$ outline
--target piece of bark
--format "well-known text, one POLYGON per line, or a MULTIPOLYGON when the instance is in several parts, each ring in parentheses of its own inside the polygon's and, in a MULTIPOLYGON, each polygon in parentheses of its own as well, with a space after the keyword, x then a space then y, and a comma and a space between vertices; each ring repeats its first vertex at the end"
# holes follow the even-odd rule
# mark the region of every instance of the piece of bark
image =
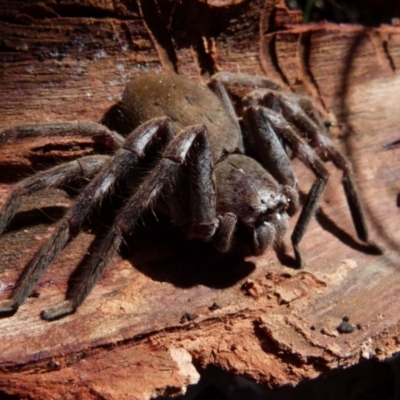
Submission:
MULTIPOLYGON (((38 298, 29 298, 14 316, 0 320, 0 391, 35 398, 123 398, 146 399, 159 394, 178 394, 199 378, 194 366, 215 365, 275 387, 315 377, 334 368, 352 365, 366 358, 384 359, 399 350, 399 319, 397 305, 400 234, 397 229, 399 181, 400 116, 397 111, 400 88, 400 27, 384 26, 375 29, 349 25, 341 26, 326 23, 301 25, 301 13, 288 11, 283 2, 211 2, 157 3, 87 2, 20 3, 1 12, 1 129, 14 123, 84 120, 99 121, 120 98, 125 84, 133 76, 150 71, 175 70, 204 82, 215 69, 268 75, 294 91, 312 96, 324 108, 334 114, 343 129, 333 129, 334 138, 353 163, 373 238, 386 250, 384 256, 374 256, 356 239, 337 171, 330 169, 332 177, 321 201, 321 210, 300 244, 308 266, 300 273, 282 265, 271 249, 259 257, 239 258, 235 255, 219 255, 204 245, 184 241, 178 233, 149 221, 150 227, 128 242, 129 249, 116 258, 77 313, 50 324, 39 319, 40 311, 63 299, 69 274, 81 263, 98 231, 95 223, 83 231, 55 261, 37 286, 38 298), (339 334, 337 328, 345 314, 362 328, 348 334, 339 334), (214 301, 220 307, 212 311, 214 301)), ((6 299, 19 273, 53 229, 51 224, 71 202, 63 191, 53 190, 27 198, 9 231, 0 238, 1 294, 6 299)), ((1 184, 0 201, 2 205, 14 182, 42 166, 44 143, 57 144, 48 155, 59 161, 91 152, 92 142, 86 138, 54 138, 10 141, 0 149, 1 184)), ((302 191, 308 188, 313 175, 295 161, 302 191)))

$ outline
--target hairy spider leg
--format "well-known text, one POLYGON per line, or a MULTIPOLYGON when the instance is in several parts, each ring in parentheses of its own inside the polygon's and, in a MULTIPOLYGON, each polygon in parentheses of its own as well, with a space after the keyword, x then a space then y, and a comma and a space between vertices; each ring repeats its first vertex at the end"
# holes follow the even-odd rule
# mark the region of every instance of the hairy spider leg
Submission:
POLYGON ((329 174, 322 161, 310 146, 304 142, 302 138, 293 130, 289 124, 281 118, 279 114, 267 108, 261 106, 259 107, 250 107, 245 110, 246 118, 251 121, 253 125, 258 127, 261 132, 272 128, 273 131, 282 138, 285 143, 294 151, 294 155, 298 158, 309 168, 313 171, 317 178, 313 184, 309 192, 291 237, 292 244, 294 250, 297 268, 304 268, 304 262, 298 245, 302 238, 306 230, 311 219, 314 215, 318 205, 318 201, 326 185, 329 174))
POLYGON ((16 125, 6 129, 0 133, 0 147, 6 143, 11 138, 16 140, 33 137, 41 137, 58 136, 62 137, 75 136, 86 136, 92 138, 95 142, 103 145, 109 149, 117 149, 121 147, 124 141, 124 137, 102 125, 98 123, 83 121, 70 121, 72 122, 31 124, 16 125))
POLYGON ((213 236, 218 228, 219 221, 215 215, 215 191, 212 182, 212 159, 206 129, 202 126, 192 126, 183 130, 168 144, 161 158, 136 191, 128 200, 118 215, 109 232, 100 244, 99 248, 90 259, 88 263, 81 271, 80 275, 67 292, 66 300, 45 311, 41 315, 44 320, 53 320, 74 312, 91 291, 95 284, 109 264, 121 245, 122 237, 132 231, 140 218, 160 197, 164 189, 174 182, 178 172, 184 163, 188 162, 193 156, 192 165, 197 166, 203 162, 210 163, 204 168, 188 168, 184 171, 194 174, 190 180, 194 181, 190 189, 192 196, 201 196, 196 198, 197 205, 192 208, 194 222, 193 231, 199 236, 206 238, 213 236), (208 194, 203 197, 204 187, 206 185, 208 194), (207 202, 211 202, 213 206, 203 207, 207 202))
POLYGON ((287 121, 297 127, 299 133, 309 141, 311 145, 324 161, 330 161, 339 169, 343 172, 342 183, 353 222, 358 238, 369 246, 372 251, 377 254, 383 254, 379 246, 369 239, 369 234, 364 211, 360 197, 353 176, 353 170, 351 165, 348 160, 344 157, 324 132, 324 128, 323 124, 318 124, 318 119, 313 119, 305 112, 305 108, 310 107, 310 105, 303 101, 300 106, 295 102, 293 102, 280 93, 265 93, 262 103, 266 103, 269 107, 283 115, 287 121))
POLYGON ((23 180, 16 184, 7 199, 0 214, 0 235, 2 234, 19 208, 23 197, 27 196, 46 189, 55 188, 59 188, 79 178, 90 179, 99 171, 109 158, 109 156, 101 155, 96 155, 92 156, 88 156, 48 169, 49 170, 39 172, 34 175, 23 180))
MULTIPOLYGON (((247 108, 244 112, 244 118, 246 125, 250 128, 246 134, 248 141, 248 145, 258 160, 264 167, 275 179, 279 183, 283 185, 289 185, 297 191, 297 180, 289 157, 285 149, 278 136, 272 128, 270 123, 264 118, 258 115, 255 108, 247 108)), ((296 210, 299 205, 297 203, 296 210)))
POLYGON ((130 169, 135 167, 144 155, 146 148, 154 138, 161 138, 167 142, 171 140, 174 133, 171 122, 165 118, 156 118, 147 122, 136 129, 127 137, 122 148, 115 153, 102 167, 100 171, 86 187, 78 197, 74 204, 57 224, 54 231, 49 239, 39 250, 34 257, 27 265, 19 278, 13 291, 11 298, 0 302, 0 314, 8 314, 16 311, 29 295, 38 281, 50 264, 73 236, 77 234, 89 213, 101 202, 103 198, 113 190, 115 184, 124 177, 130 169))

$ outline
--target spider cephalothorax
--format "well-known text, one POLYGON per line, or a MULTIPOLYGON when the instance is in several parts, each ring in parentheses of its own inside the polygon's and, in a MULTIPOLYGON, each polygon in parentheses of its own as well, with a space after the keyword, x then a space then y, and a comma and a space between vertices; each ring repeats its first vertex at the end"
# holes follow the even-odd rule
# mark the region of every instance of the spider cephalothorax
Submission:
POLYGON ((31 292, 44 271, 76 232, 80 230, 88 215, 107 195, 111 195, 116 184, 143 169, 143 161, 149 153, 158 161, 150 165, 140 184, 126 200, 101 244, 82 271, 79 278, 68 291, 64 302, 41 313, 44 319, 51 320, 72 312, 82 303, 118 250, 124 234, 131 232, 145 211, 152 206, 169 217, 172 223, 179 227, 189 236, 211 242, 221 252, 229 251, 237 238, 235 233, 239 228, 244 231, 253 254, 260 254, 270 245, 280 248, 289 218, 299 207, 297 183, 286 148, 313 171, 316 179, 308 194, 291 238, 298 268, 304 265, 298 245, 316 209, 329 175, 322 161, 332 161, 343 173, 343 184, 351 213, 359 238, 377 250, 376 245, 370 241, 359 197, 353 180, 351 166, 324 134, 325 128, 320 113, 315 110, 310 100, 281 90, 275 83, 264 78, 219 72, 206 87, 178 75, 158 74, 146 75, 133 79, 126 87, 120 107, 121 122, 132 131, 125 138, 99 124, 80 122, 15 126, 0 133, 0 146, 10 136, 15 137, 53 132, 63 135, 76 131, 88 135, 114 151, 112 156, 100 155, 83 157, 36 174, 18 183, 11 193, 0 215, 0 233, 4 230, 17 210, 22 196, 51 187, 59 187, 80 176, 90 181, 61 220, 57 224, 53 233, 25 268, 9 300, 0 301, 0 314, 14 313, 31 292), (242 99, 242 114, 243 133, 224 85, 239 85, 258 88, 242 99))

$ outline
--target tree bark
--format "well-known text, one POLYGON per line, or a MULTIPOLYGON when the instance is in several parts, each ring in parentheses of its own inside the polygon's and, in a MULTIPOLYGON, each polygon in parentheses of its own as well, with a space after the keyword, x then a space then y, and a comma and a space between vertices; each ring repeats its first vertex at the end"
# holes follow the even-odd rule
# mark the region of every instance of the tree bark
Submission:
MULTIPOLYGON (((282 1, 180 2, 70 1, 18 2, 1 7, 0 30, 1 129, 17 123, 81 120, 100 121, 120 98, 125 85, 133 76, 152 71, 175 71, 203 82, 213 73, 222 70, 269 76, 293 91, 311 96, 321 108, 335 116, 339 126, 331 130, 335 142, 352 162, 373 238, 384 248, 384 255, 376 256, 357 240, 341 185, 339 172, 330 166, 331 178, 321 201, 321 208, 300 244, 308 266, 301 272, 282 265, 271 248, 263 256, 240 259, 236 254, 218 255, 206 245, 185 241, 178 232, 150 220, 141 233, 134 236, 105 273, 91 294, 75 314, 51 323, 40 320, 40 311, 63 299, 69 276, 89 252, 94 251, 93 241, 104 231, 98 214, 54 262, 38 284, 36 296, 28 299, 13 317, 0 319, 0 389, 8 394, 34 398, 147 399, 158 394, 179 394, 199 379, 195 367, 213 365, 275 387, 317 377, 324 372, 353 365, 364 359, 384 359, 399 351, 400 329, 397 301, 400 284, 399 264, 399 194, 400 114, 397 107, 400 90, 400 26, 365 27, 327 23, 301 25, 301 13, 288 10, 282 1), (346 314, 355 330, 348 334, 340 334, 337 328, 346 314)), ((7 298, 20 272, 54 228, 52 224, 73 201, 62 190, 50 190, 24 199, 21 211, 0 240, 1 298, 7 298)), ((96 151, 90 137, 46 137, 10 140, 0 149, 0 205, 4 204, 13 184, 39 168, 96 151)), ((303 193, 309 188, 313 175, 295 160, 294 164, 303 193)), ((297 216, 291 221, 291 233, 297 216)))

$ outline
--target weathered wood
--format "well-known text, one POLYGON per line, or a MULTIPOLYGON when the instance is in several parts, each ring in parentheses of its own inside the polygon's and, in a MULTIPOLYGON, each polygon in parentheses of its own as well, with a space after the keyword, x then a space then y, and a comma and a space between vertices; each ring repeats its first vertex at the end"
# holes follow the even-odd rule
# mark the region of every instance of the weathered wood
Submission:
MULTIPOLYGON (((335 114, 342 129, 333 129, 335 140, 351 159, 366 208, 371 234, 385 250, 384 256, 374 256, 356 239, 337 171, 330 167, 332 178, 323 196, 317 221, 313 221, 301 245, 308 267, 300 273, 283 266, 271 249, 261 256, 241 259, 234 255, 221 256, 201 244, 189 243, 163 225, 152 238, 153 221, 148 229, 128 242, 129 251, 117 256, 87 300, 74 315, 49 324, 38 318, 41 310, 62 299, 69 274, 80 264, 96 234, 103 231, 94 223, 62 252, 38 285, 39 298, 29 298, 13 317, 0 319, 0 391, 38 398, 148 398, 158 393, 178 393, 199 378, 194 366, 213 364, 272 386, 296 383, 337 367, 346 367, 367 358, 385 358, 399 350, 399 317, 396 304, 400 285, 398 213, 400 116, 397 110, 400 87, 400 27, 385 26, 369 30, 359 26, 339 26, 328 23, 301 25, 301 14, 288 11, 282 1, 263 2, 161 3, 156 8, 151 1, 130 6, 117 1, 86 2, 17 3, 2 13, 0 29, 1 128, 23 122, 83 120, 99 121, 110 107, 118 101, 128 78, 148 71, 175 70, 203 81, 216 69, 268 75, 300 93, 311 95, 320 105, 335 114), (340 335, 336 329, 345 314, 353 325, 361 324, 352 334, 340 335), (196 320, 180 323, 183 313, 197 314, 196 320), (215 302, 221 307, 215 311, 208 309, 215 302)), ((0 238, 1 297, 6 299, 20 271, 52 230, 51 224, 71 202, 64 192, 55 189, 26 199, 10 230, 0 238)), ((0 151, 1 184, 0 201, 2 205, 14 182, 38 167, 44 139, 11 140, 0 151)), ((58 161, 92 150, 88 138, 62 139, 52 137, 46 141, 70 146, 54 153, 58 161)), ((295 161, 302 190, 306 190, 313 176, 295 161)))

